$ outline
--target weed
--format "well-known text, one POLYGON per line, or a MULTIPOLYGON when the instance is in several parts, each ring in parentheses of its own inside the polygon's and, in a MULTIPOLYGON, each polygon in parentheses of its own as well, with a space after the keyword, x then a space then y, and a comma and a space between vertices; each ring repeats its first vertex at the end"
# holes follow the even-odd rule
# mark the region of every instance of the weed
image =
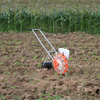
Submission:
POLYGON ((20 58, 23 59, 27 57, 25 57, 20 58))
POLYGON ((85 82, 81 82, 84 84, 85 84, 85 82))
POLYGON ((12 74, 17 75, 20 73, 15 72, 12 74))
POLYGON ((32 50, 31 48, 30 52, 34 51, 32 50))
POLYGON ((6 80, 5 78, 4 82, 8 81, 6 80))
POLYGON ((74 72, 73 75, 74 77, 74 72))
POLYGON ((83 91, 83 89, 80 90, 83 91))
POLYGON ((13 96, 15 100, 20 100, 20 97, 18 97, 14 95, 11 96, 13 96))
POLYGON ((35 82, 32 82, 30 79, 29 83, 35 84, 35 82))
POLYGON ((62 43, 63 46, 67 45, 65 44, 67 43, 62 43))
POLYGON ((39 82, 39 80, 36 80, 36 82, 39 82))
POLYGON ((86 73, 84 73, 84 76, 86 76, 86 73))
POLYGON ((59 73, 55 72, 54 75, 55 73, 55 75, 59 73))
POLYGON ((92 58, 92 62, 94 59, 95 58, 92 58))
POLYGON ((50 81, 50 79, 46 80, 49 81, 50 81))
POLYGON ((82 36, 87 36, 84 34, 82 34, 82 36))
POLYGON ((7 75, 10 75, 12 73, 8 72, 7 75))
POLYGON ((43 97, 36 99, 38 100, 45 100, 42 98, 43 97))
POLYGON ((3 66, 3 63, 0 63, 0 66, 3 66))
POLYGON ((26 63, 25 65, 27 66, 30 65, 26 63))
POLYGON ((0 97, 2 100, 6 100, 6 98, 4 96, 0 95, 0 97))
POLYGON ((89 59, 86 57, 84 57, 85 62, 87 60, 89 59))
POLYGON ((81 47, 81 49, 85 49, 87 47, 81 47))
POLYGON ((98 78, 100 75, 100 73, 98 73, 97 76, 98 78))
POLYGON ((77 76, 79 76, 79 73, 77 73, 77 76))
POLYGON ((75 96, 75 94, 72 95, 75 96))
POLYGON ((6 72, 2 73, 4 74, 8 73, 6 72))
POLYGON ((28 72, 26 71, 23 73, 26 74, 28 72))
POLYGON ((37 64, 37 67, 40 67, 41 65, 41 63, 37 64))
POLYGON ((47 100, 51 100, 49 97, 47 100))
POLYGON ((36 74, 36 70, 34 73, 34 77, 36 74))
POLYGON ((65 96, 63 95, 56 95, 58 96, 54 96, 53 99, 54 100, 59 100, 63 97, 65 96))
POLYGON ((43 57, 42 60, 45 60, 45 57, 43 57))
POLYGON ((32 58, 35 59, 37 58, 37 55, 36 55, 32 58))
POLYGON ((3 51, 6 51, 6 49, 3 49, 3 51))
POLYGON ((15 65, 20 66, 22 66, 22 63, 16 61, 15 64, 15 65))
POLYGON ((69 93, 69 90, 66 90, 67 93, 69 93))
POLYGON ((12 89, 17 88, 13 86, 14 87, 9 87, 12 89))
POLYGON ((77 57, 76 60, 77 61, 78 61, 77 57))
POLYGON ((75 58, 70 57, 69 60, 73 60, 75 58))

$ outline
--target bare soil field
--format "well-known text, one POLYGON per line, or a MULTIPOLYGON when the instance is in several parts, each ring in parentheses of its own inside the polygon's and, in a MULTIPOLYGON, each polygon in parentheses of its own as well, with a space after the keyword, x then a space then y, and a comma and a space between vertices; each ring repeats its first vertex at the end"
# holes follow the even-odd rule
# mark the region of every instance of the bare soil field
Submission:
MULTIPOLYGON (((59 48, 67 48, 70 50, 69 67, 69 71, 66 76, 64 75, 58 75, 53 68, 50 69, 42 68, 41 65, 47 55, 45 51, 32 32, 21 33, 7 33, 1 32, 0 35, 0 100, 100 100, 100 35, 91 35, 84 33, 80 32, 76 32, 67 34, 55 34, 45 33, 46 36, 51 43, 55 48, 56 50, 59 48)), ((50 50, 50 46, 45 42, 43 37, 38 33, 38 35, 48 49, 49 50, 50 50)))

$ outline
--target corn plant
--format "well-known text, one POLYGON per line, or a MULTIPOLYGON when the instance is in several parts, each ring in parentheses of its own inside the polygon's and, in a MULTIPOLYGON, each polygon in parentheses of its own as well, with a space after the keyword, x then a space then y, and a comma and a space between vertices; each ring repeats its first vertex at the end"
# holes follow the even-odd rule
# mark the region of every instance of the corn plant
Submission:
POLYGON ((14 8, 14 25, 15 33, 17 31, 16 26, 16 10, 14 8))
POLYGON ((26 29, 31 27, 32 28, 44 28, 46 32, 47 31, 51 33, 59 32, 64 33, 78 31, 84 31, 88 33, 99 33, 100 31, 99 27, 100 23, 100 13, 99 6, 95 12, 90 9, 81 9, 81 10, 77 7, 73 8, 73 7, 70 8, 66 10, 60 11, 53 10, 53 12, 46 12, 34 10, 29 12, 26 8, 18 9, 19 8, 7 10, 5 12, 1 13, 0 14, 0 31, 4 31, 8 30, 8 31, 12 30, 17 31, 23 32, 21 31, 26 31, 26 29))
POLYGON ((33 28, 33 11, 31 11, 31 28, 33 28))
POLYGON ((22 25, 23 27, 22 18, 22 11, 19 10, 19 16, 20 20, 19 18, 20 24, 20 29, 22 33, 22 25))
POLYGON ((75 16, 75 31, 77 31, 77 12, 78 11, 74 10, 75 16))
POLYGON ((81 31, 83 31, 83 19, 84 15, 83 14, 83 10, 81 10, 81 31))
POLYGON ((71 32, 71 22, 72 18, 71 14, 71 10, 69 8, 69 32, 71 32))
POLYGON ((8 13, 7 12, 8 16, 8 30, 10 30, 10 15, 9 11, 7 11, 8 13))

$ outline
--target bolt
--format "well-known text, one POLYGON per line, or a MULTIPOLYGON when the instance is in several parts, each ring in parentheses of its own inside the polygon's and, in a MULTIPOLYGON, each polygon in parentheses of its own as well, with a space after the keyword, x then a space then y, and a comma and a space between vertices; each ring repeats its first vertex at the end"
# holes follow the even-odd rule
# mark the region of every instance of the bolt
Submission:
POLYGON ((64 52, 62 52, 62 56, 64 56, 64 52))

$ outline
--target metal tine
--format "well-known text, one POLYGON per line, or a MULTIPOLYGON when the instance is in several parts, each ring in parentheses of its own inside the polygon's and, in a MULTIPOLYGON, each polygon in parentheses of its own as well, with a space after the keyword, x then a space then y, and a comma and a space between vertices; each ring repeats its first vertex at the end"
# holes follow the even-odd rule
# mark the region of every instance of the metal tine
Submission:
POLYGON ((48 54, 47 57, 46 57, 44 62, 46 62, 46 61, 48 57, 48 54))

